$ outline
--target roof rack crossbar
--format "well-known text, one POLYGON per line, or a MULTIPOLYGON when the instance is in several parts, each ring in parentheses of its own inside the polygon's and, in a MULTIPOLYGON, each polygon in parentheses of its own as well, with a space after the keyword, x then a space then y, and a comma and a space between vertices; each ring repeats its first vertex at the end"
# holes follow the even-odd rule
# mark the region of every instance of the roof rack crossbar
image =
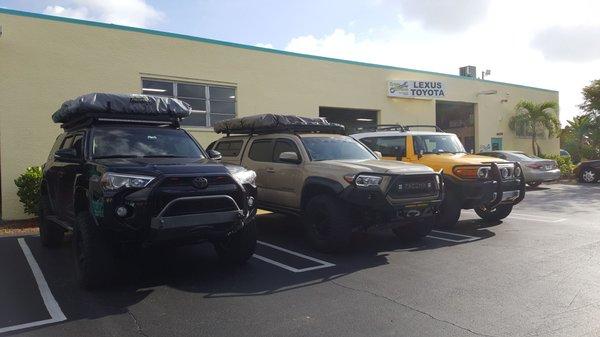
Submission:
POLYGON ((157 116, 146 116, 142 119, 135 119, 123 118, 127 115, 117 114, 112 115, 103 113, 101 114, 87 113, 80 117, 66 123, 61 124, 61 128, 66 129, 72 129, 78 127, 86 126, 98 122, 119 122, 147 124, 171 125, 176 127, 180 127, 180 118, 175 117, 157 116))
POLYGON ((435 132, 444 132, 441 128, 436 125, 428 125, 422 124, 418 124, 416 125, 406 125, 402 126, 408 131, 412 128, 417 127, 426 127, 433 128, 437 131, 435 132))

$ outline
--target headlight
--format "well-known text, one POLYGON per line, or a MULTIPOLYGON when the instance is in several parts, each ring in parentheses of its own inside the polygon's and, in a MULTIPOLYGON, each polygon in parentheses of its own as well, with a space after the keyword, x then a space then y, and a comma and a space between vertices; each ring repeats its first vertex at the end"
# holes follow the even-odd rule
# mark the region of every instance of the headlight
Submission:
POLYGON ((466 179, 487 179, 490 174, 491 168, 487 166, 457 166, 453 168, 454 174, 461 178, 466 179))
POLYGON ((508 168, 504 167, 500 169, 501 176, 503 179, 507 179, 508 178, 510 173, 508 168))
POLYGON ((149 183, 155 179, 155 177, 149 176, 137 175, 123 174, 117 173, 107 172, 102 175, 101 184, 104 189, 111 190, 115 190, 123 187, 132 188, 142 188, 146 187, 149 183))
POLYGON ((239 166, 227 166, 227 168, 230 172, 232 176, 238 183, 242 185, 245 184, 255 185, 256 181, 256 175, 255 171, 251 170, 248 170, 243 167, 239 166))
POLYGON ((520 167, 516 165, 515 166, 514 171, 514 175, 517 179, 518 178, 521 176, 522 171, 520 167))
POLYGON ((362 187, 377 186, 382 182, 382 177, 380 176, 368 175, 359 175, 354 177, 353 182, 354 182, 356 186, 362 187))

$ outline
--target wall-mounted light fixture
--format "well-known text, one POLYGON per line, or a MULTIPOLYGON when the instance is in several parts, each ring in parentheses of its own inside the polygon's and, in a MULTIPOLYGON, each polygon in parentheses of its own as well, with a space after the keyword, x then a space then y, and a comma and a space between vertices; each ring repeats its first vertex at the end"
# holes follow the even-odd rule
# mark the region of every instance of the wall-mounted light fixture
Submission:
POLYGON ((485 95, 493 95, 498 93, 497 90, 485 90, 487 91, 482 91, 478 92, 476 96, 485 95))

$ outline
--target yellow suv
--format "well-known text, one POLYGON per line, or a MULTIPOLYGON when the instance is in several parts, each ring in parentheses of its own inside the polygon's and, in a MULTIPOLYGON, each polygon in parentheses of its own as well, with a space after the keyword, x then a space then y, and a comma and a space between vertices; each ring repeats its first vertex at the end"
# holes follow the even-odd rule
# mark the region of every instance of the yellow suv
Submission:
POLYGON ((369 132, 351 135, 372 150, 381 153, 382 159, 402 161, 427 165, 437 171, 443 170, 443 174, 446 185, 446 197, 442 205, 440 214, 437 222, 439 227, 452 227, 457 223, 462 209, 473 209, 482 218, 489 221, 497 221, 506 217, 511 213, 513 206, 522 201, 525 195, 525 182, 520 164, 496 158, 470 154, 466 152, 458 137, 454 134, 444 132, 436 126, 418 125, 409 126, 397 125, 381 125, 373 132, 369 132), (412 128, 434 127, 435 131, 412 131, 412 128))

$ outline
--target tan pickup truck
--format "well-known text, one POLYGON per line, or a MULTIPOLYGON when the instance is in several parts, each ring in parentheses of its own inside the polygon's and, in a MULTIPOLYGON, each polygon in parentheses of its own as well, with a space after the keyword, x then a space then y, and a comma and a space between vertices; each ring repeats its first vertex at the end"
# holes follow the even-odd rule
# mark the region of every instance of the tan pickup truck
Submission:
POLYGON ((306 227, 307 237, 316 249, 323 251, 336 251, 349 243, 352 232, 379 225, 389 226, 401 239, 410 240, 425 236, 430 232, 443 197, 443 182, 440 174, 423 165, 379 160, 378 155, 353 138, 341 134, 343 126, 328 123, 323 119, 309 119, 301 117, 276 115, 259 115, 226 121, 215 125, 215 132, 228 134, 209 145, 208 149, 221 152, 223 162, 240 165, 255 171, 257 175, 257 206, 263 209, 302 216, 306 227))

